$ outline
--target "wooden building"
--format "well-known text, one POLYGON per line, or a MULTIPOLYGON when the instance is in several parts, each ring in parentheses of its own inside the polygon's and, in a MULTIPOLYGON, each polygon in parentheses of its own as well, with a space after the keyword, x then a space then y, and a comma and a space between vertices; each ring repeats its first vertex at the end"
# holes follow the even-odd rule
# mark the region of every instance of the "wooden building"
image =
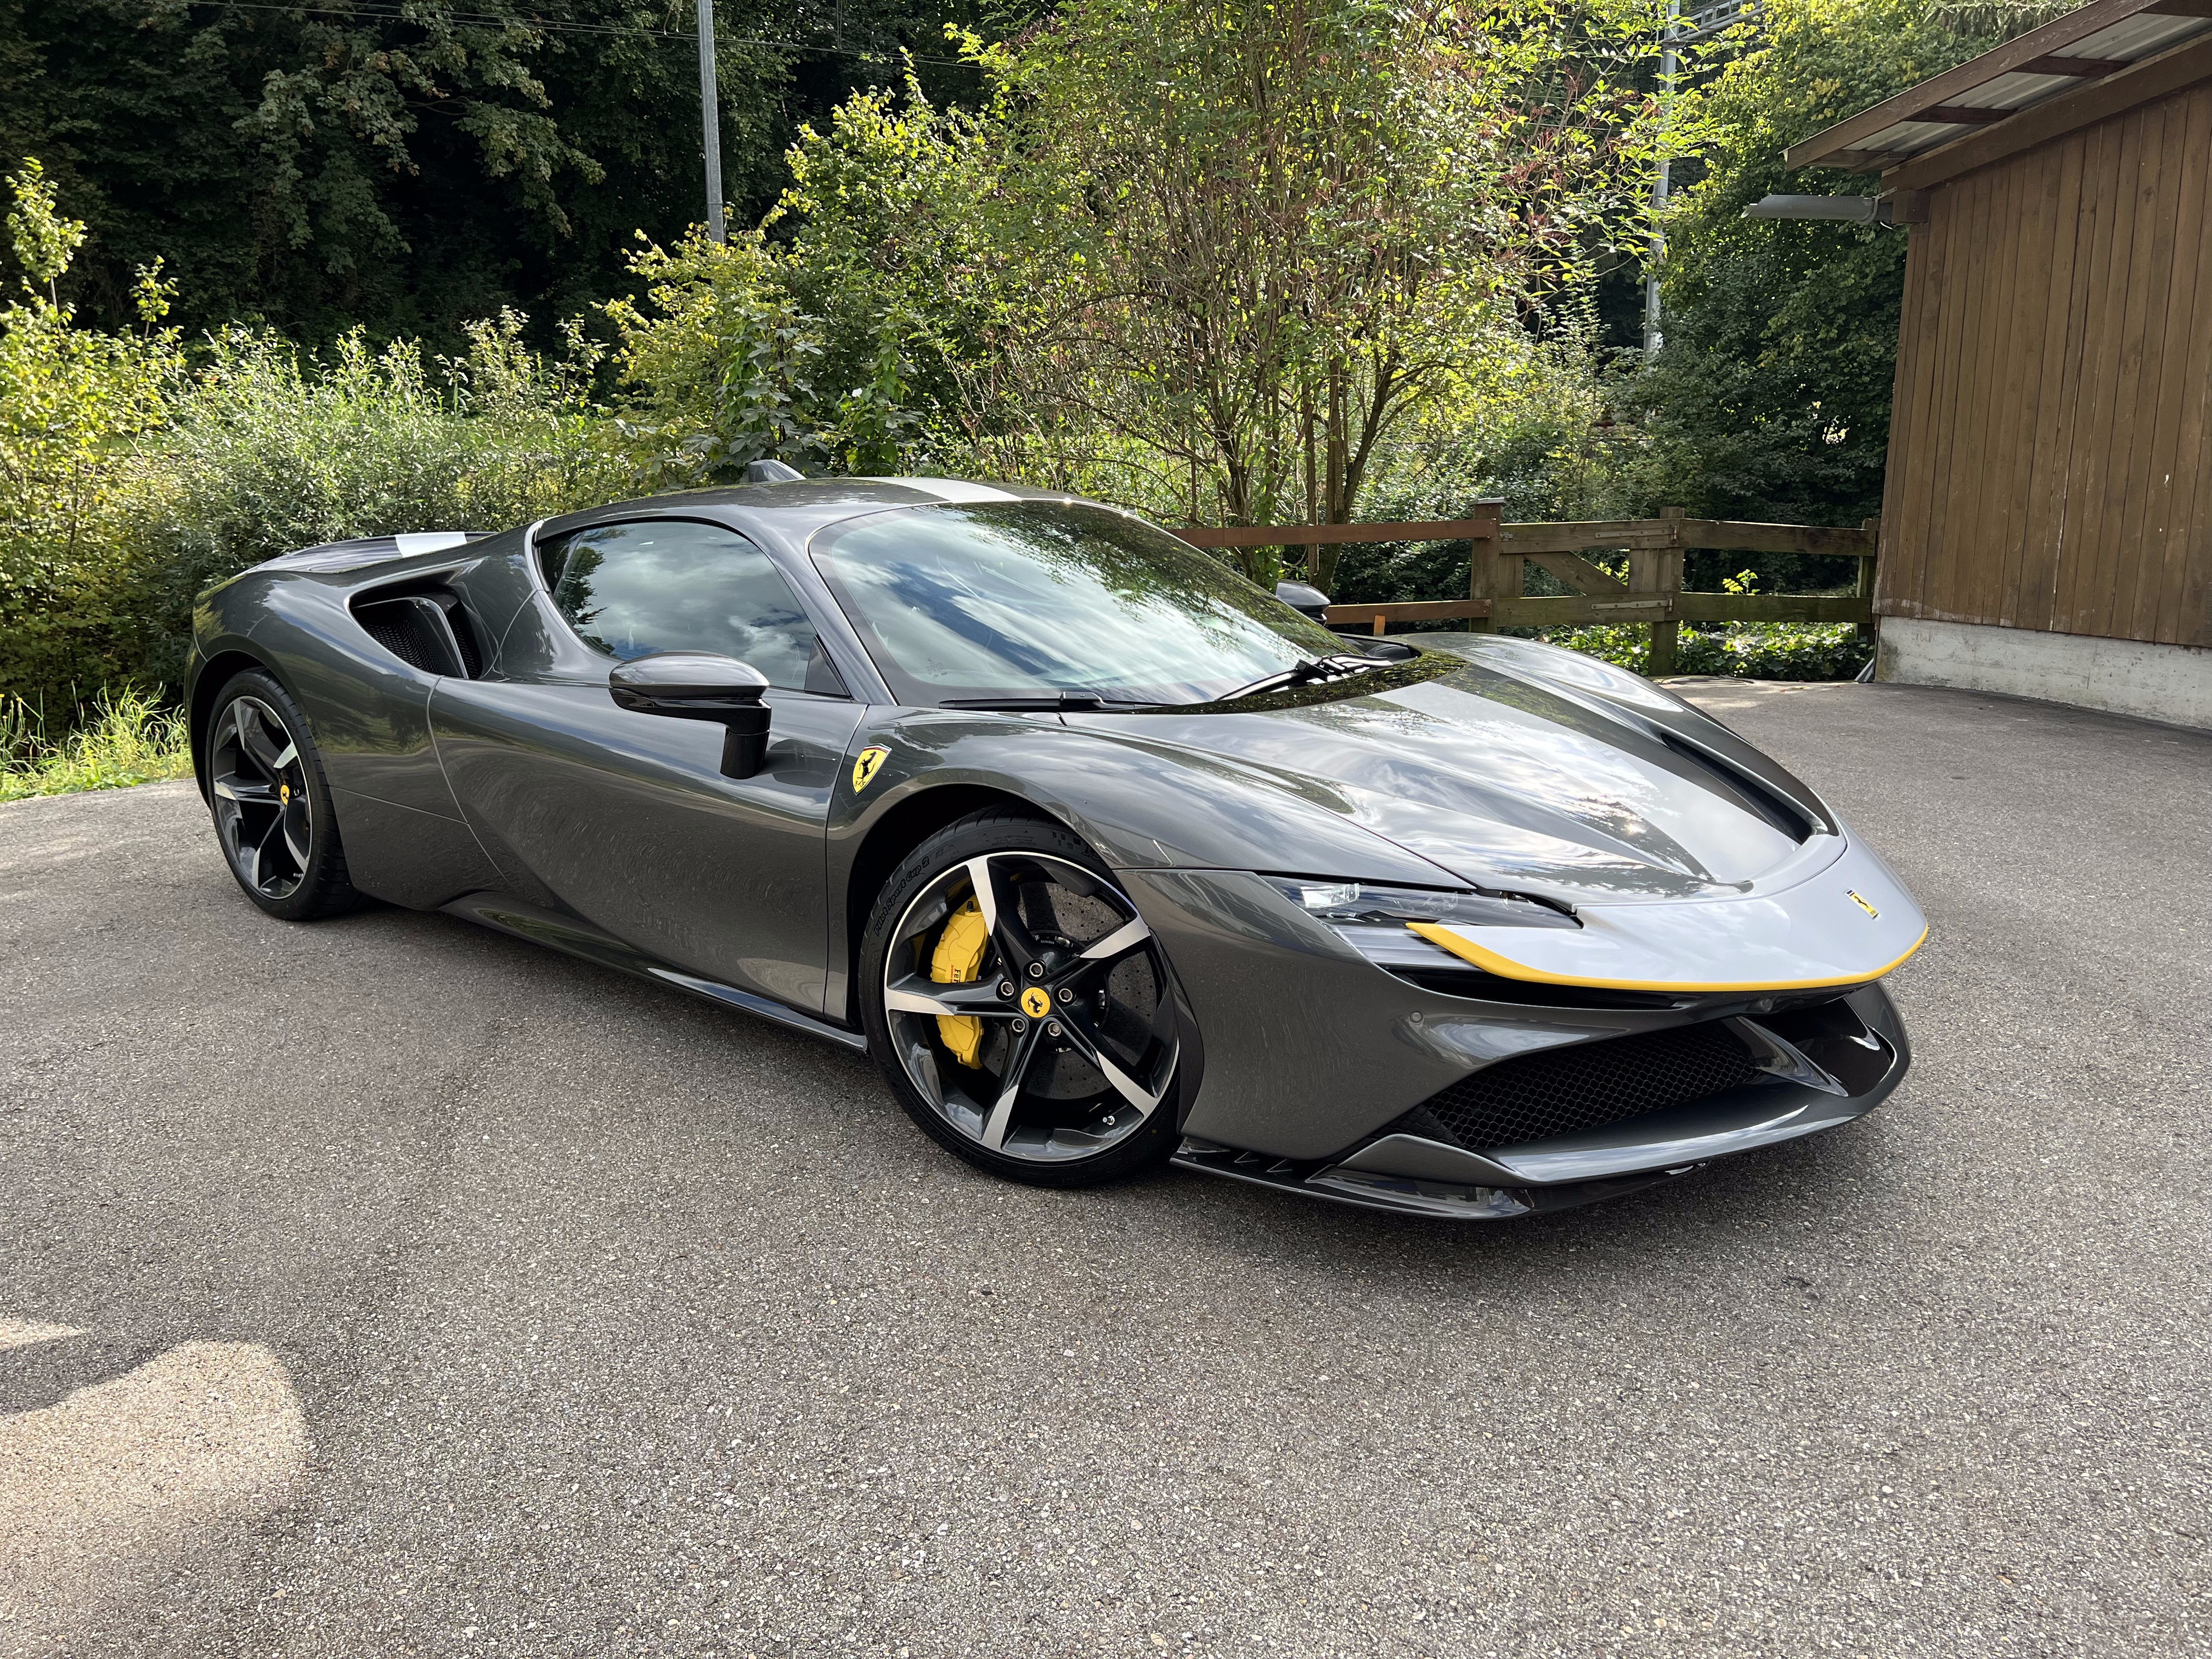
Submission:
POLYGON ((2027 695, 2212 728, 2212 0, 2097 0, 1790 149, 1788 163, 1881 173, 1887 215, 1911 227, 1875 606, 1880 623, 1879 678, 2027 695))

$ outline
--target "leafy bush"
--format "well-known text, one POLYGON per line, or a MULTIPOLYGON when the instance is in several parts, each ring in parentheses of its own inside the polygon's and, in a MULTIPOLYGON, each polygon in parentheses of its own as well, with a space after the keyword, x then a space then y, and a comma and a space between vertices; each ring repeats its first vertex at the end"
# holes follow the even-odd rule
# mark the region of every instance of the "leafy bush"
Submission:
POLYGON ((145 693, 127 689, 99 696, 62 737, 50 737, 43 710, 17 697, 0 705, 0 802, 29 796, 123 787, 190 775, 191 763, 184 719, 145 693))
POLYGON ((983 200, 993 190, 994 123, 988 117, 934 108, 910 79, 903 103, 884 91, 858 94, 837 109, 828 132, 803 129, 787 159, 794 181, 762 227, 716 245, 698 230, 672 248, 647 243, 630 261, 646 295, 604 307, 619 333, 623 377, 645 400, 636 433, 655 477, 681 485, 731 481, 753 459, 772 457, 809 471, 867 474, 933 469, 932 454, 947 446, 968 450, 978 410, 989 404, 985 332, 999 307, 995 281, 1006 256, 989 245, 983 200))
POLYGON ((564 355, 549 359, 523 344, 526 319, 512 311, 469 327, 465 356, 430 359, 411 341, 373 350, 357 331, 319 358, 268 332, 231 328, 208 340, 191 370, 173 332, 155 330, 169 295, 156 268, 141 271, 141 333, 112 335, 83 328, 52 295, 84 232, 60 215, 35 161, 10 180, 19 205, 6 223, 25 277, 22 296, 0 313, 0 694, 75 707, 81 690, 179 683, 184 670, 193 596, 204 586, 279 552, 322 541, 410 530, 497 528, 632 493, 640 472, 606 411, 589 401, 600 352, 571 326, 564 355))
POLYGON ((466 357, 427 361, 417 344, 403 341, 373 352, 359 332, 343 337, 329 358, 317 358, 270 334, 231 329, 210 341, 204 362, 173 399, 168 428, 140 447, 132 471, 125 544, 145 647, 141 675, 173 684, 181 674, 192 598, 202 587, 278 553, 324 541, 410 531, 502 528, 630 493, 635 467, 611 442, 611 426, 587 398, 597 352, 572 331, 568 354, 549 361, 521 343, 525 319, 512 312, 471 327, 466 357))
MULTIPOLYGON (((1855 677, 1872 656, 1869 642, 1860 637, 1854 623, 1801 624, 1774 623, 1731 623, 1716 628, 1684 626, 1678 637, 1676 673, 1790 681, 1845 680, 1855 677)), ((1636 625, 1606 625, 1540 632, 1538 638, 1595 656, 1640 674, 1644 672, 1649 647, 1647 628, 1636 625)))
POLYGON ((160 423, 181 368, 172 334, 154 331, 167 301, 156 269, 140 271, 141 334, 109 335, 76 328, 73 307, 55 301, 56 286, 84 234, 82 224, 60 216, 38 162, 32 161, 9 180, 17 205, 5 222, 23 276, 19 297, 0 312, 0 696, 88 680, 95 683, 125 671, 140 642, 126 601, 131 577, 117 538, 134 440, 160 423))

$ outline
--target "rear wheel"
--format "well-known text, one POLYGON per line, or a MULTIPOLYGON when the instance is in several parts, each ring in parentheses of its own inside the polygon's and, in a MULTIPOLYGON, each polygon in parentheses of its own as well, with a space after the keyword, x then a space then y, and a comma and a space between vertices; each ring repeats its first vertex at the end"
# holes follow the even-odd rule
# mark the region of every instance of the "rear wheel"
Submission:
POLYGON ((211 808, 220 842, 232 872, 248 897, 271 916, 301 921, 348 909, 360 902, 349 880, 320 760, 304 717, 281 686, 265 672, 248 670, 229 681, 217 699, 206 743, 211 808))
POLYGON ((1056 824, 996 811, 960 821, 923 842, 896 871, 875 904, 862 951, 863 1011, 872 1049, 895 1095, 918 1125, 957 1156, 990 1172, 1033 1184, 1073 1187, 1109 1180, 1164 1160, 1176 1143, 1172 1083, 1179 1051, 1176 1018, 1159 945, 1127 896, 1080 840, 1056 824))

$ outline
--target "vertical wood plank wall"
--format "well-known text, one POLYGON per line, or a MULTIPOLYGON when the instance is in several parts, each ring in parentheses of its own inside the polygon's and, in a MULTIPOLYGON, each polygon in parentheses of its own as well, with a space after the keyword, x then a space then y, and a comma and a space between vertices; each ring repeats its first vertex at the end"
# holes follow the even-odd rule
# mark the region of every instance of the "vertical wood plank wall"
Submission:
POLYGON ((1875 607, 1880 614, 2212 647, 2212 83, 2206 83, 2081 130, 1937 187, 1908 253, 1875 607))

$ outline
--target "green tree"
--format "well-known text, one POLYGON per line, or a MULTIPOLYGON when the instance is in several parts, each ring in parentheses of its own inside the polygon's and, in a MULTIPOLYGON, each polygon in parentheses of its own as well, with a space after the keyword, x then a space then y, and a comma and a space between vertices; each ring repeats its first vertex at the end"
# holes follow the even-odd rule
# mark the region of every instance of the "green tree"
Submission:
MULTIPOLYGON (((917 86, 848 100, 823 132, 804 129, 789 158, 794 183, 759 233, 719 250, 695 241, 639 257, 647 300, 614 307, 629 379, 651 392, 656 445, 712 474, 763 453, 833 470, 936 463, 1085 489, 1164 512, 1247 522, 1348 520, 1394 442, 1482 399, 1562 317, 1594 254, 1638 233, 1659 111, 1632 74, 1651 35, 1639 4, 1522 0, 1474 14, 1438 3, 1409 10, 1367 0, 1303 0, 1259 9, 1215 0, 1073 0, 1012 42, 965 41, 991 94, 973 110, 934 108, 917 86)), ((1274 556, 1255 552, 1247 571, 1267 578, 1274 556)))
POLYGON ((1644 411, 1648 448, 1638 478, 1644 505, 1680 504, 1700 516, 1847 524, 1880 511, 1906 234, 1901 227, 1743 219, 1742 209, 1768 193, 1871 193, 1879 182, 1829 169, 1784 170, 1785 148, 2040 22, 2054 8, 1996 4, 1963 9, 1936 0, 1766 0, 1758 23, 1742 32, 1741 50, 1691 102, 1711 131, 1703 179, 1682 194, 1669 227, 1664 284, 1666 346, 1626 392, 1644 411))
MULTIPOLYGON (((1591 257, 1638 234, 1661 112, 1635 76, 1652 42, 1647 8, 1609 0, 1509 0, 1476 10, 1436 0, 1410 8, 1359 0, 1290 0, 1261 8, 1217 0, 1066 0, 1045 27, 977 55, 1000 81, 1020 167, 1002 214, 1036 245, 1030 314, 1012 358, 1027 403, 1079 436, 1103 430, 1191 481, 1187 512, 1238 522, 1348 520, 1393 431, 1460 398, 1482 358, 1522 349, 1523 334, 1585 282, 1591 257)), ((1269 556, 1246 561, 1255 578, 1271 574, 1269 556)), ((1335 560, 1327 549, 1315 574, 1326 584, 1335 560)))
POLYGON ((156 267, 141 269, 135 292, 142 328, 132 333, 108 334, 76 327, 74 308, 53 297, 86 231, 82 222, 61 216, 42 167, 33 160, 8 180, 16 204, 5 222, 15 261, 24 272, 18 297, 0 312, 0 696, 82 683, 88 690, 133 659, 140 642, 124 601, 131 574, 117 544, 116 525, 133 441, 162 423, 181 369, 173 331, 158 329, 170 295, 156 267))
POLYGON ((717 246, 697 232, 671 249, 648 242, 631 259, 645 294, 605 307, 619 333, 623 377, 647 401, 636 433, 659 475, 677 483, 728 479, 753 459, 769 456, 810 470, 896 472, 970 453, 981 424, 1004 411, 991 384, 992 322, 1007 309, 1004 294, 1014 261, 994 240, 986 204, 1002 180, 1005 131, 993 115, 935 107, 911 78, 903 100, 880 90, 856 95, 836 111, 825 132, 803 127, 787 160, 793 181, 762 226, 717 246))
MULTIPOLYGON (((134 262, 159 252, 179 283, 179 321, 193 333, 234 320, 268 322, 301 339, 328 341, 360 325, 380 338, 426 334, 441 349, 462 349, 462 324, 514 305, 545 319, 574 314, 623 289, 632 231, 671 242, 703 216, 694 8, 678 0, 413 0, 403 6, 350 0, 290 7, 210 0, 0 0, 0 167, 37 153, 90 229, 66 292, 99 327, 128 325, 134 262)), ((914 8, 889 0, 717 0, 725 185, 741 221, 765 212, 784 184, 781 156, 798 125, 896 67, 901 45, 935 40, 966 0, 914 8)), ((926 64, 923 72, 969 86, 973 71, 926 64)))

